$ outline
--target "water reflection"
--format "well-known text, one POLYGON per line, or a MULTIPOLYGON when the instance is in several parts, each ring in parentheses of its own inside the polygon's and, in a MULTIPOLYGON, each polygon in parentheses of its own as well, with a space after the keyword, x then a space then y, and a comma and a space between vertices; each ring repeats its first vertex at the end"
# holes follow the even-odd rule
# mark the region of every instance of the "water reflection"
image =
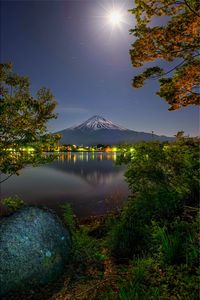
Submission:
POLYGON ((98 160, 102 161, 103 160, 111 160, 114 162, 116 161, 117 157, 117 152, 108 153, 104 152, 85 152, 79 151, 81 152, 72 152, 60 153, 58 157, 58 161, 65 161, 67 160, 69 162, 73 161, 75 163, 78 161, 98 160))
POLYGON ((14 195, 18 195, 24 200, 31 204, 44 205, 48 206, 60 212, 60 206, 66 202, 70 202, 76 214, 81 217, 90 215, 103 214, 110 210, 120 206, 127 197, 128 193, 128 189, 123 177, 125 166, 116 166, 115 163, 118 153, 88 152, 69 152, 67 153, 60 153, 57 160, 47 165, 35 168, 30 167, 22 170, 21 175, 12 177, 2 185, 1 193, 3 197, 14 195))
POLYGON ((62 153, 59 157, 57 161, 48 166, 63 172, 71 174, 75 174, 80 177, 91 185, 95 186, 99 185, 108 184, 113 181, 115 175, 119 174, 119 171, 125 169, 115 165, 115 162, 117 157, 117 153, 111 153, 113 154, 108 153, 96 152, 70 152, 66 153, 62 153))

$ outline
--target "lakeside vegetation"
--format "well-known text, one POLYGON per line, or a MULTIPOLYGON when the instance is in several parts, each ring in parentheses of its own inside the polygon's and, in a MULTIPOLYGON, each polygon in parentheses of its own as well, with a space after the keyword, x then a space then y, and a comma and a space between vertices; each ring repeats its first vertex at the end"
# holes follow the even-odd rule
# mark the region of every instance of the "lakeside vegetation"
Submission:
MULTIPOLYGON (((40 288, 40 293, 46 294, 51 291, 54 295, 52 299, 64 298, 69 299, 109 299, 129 300, 158 299, 162 300, 173 299, 197 300, 199 296, 199 263, 199 206, 199 138, 190 138, 180 135, 175 142, 166 143, 156 142, 143 142, 128 146, 119 157, 117 163, 127 165, 125 177, 129 185, 131 194, 127 202, 120 212, 101 217, 95 217, 77 221, 71 208, 67 203, 63 208, 63 219, 72 236, 73 245, 70 262, 66 267, 65 273, 59 282, 59 290, 57 286, 58 282, 44 289, 40 288)), ((11 208, 17 209, 10 198, 10 203, 11 208)), ((22 203, 18 200, 20 208, 22 203)))
POLYGON ((118 145, 105 145, 101 144, 89 146, 77 145, 67 144, 59 145, 59 144, 55 147, 50 147, 45 151, 52 152, 120 152, 122 148, 122 146, 118 145))
POLYGON ((199 140, 181 137, 175 142, 169 144, 156 142, 135 144, 134 148, 122 154, 118 162, 127 164, 127 170, 125 176, 132 194, 119 215, 114 214, 99 222, 92 221, 90 225, 76 226, 72 217, 72 213, 68 207, 65 208, 65 221, 71 229, 74 242, 74 248, 72 252, 74 263, 79 264, 79 268, 86 269, 83 281, 87 287, 82 293, 82 299, 118 299, 122 300, 133 299, 199 299, 199 285, 198 278, 199 266, 198 262, 199 256, 199 208, 199 140), (93 280, 87 278, 91 265, 98 274, 98 281, 95 285, 93 280), (91 280, 93 287, 88 290, 91 280))

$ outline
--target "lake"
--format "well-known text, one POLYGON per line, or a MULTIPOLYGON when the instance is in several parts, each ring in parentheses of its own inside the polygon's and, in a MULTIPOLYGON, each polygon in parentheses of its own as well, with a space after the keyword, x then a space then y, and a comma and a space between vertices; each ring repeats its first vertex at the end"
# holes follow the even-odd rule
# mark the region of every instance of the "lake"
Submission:
POLYGON ((1 198, 17 195, 28 204, 39 205, 46 206, 55 210, 59 214, 61 214, 61 206, 65 203, 70 203, 76 215, 80 218, 105 214, 113 210, 120 208, 128 196, 128 187, 124 179, 125 166, 118 166, 115 164, 118 153, 113 152, 109 153, 103 152, 69 152, 65 153, 60 153, 58 159, 51 163, 38 167, 27 167, 20 172, 20 176, 13 176, 5 182, 1 184, 1 198))

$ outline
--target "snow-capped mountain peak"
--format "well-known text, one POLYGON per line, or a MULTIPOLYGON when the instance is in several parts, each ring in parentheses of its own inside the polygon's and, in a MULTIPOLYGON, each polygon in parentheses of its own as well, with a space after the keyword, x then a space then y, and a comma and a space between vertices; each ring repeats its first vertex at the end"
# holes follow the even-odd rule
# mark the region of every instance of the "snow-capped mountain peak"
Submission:
POLYGON ((69 129, 74 129, 85 130, 89 129, 90 130, 98 130, 102 129, 117 130, 126 130, 126 128, 124 128, 115 124, 111 121, 101 116, 95 115, 84 122, 77 126, 72 127, 69 129))
POLYGON ((115 124, 111 121, 99 115, 95 115, 79 125, 64 129, 58 133, 62 135, 61 139, 61 143, 67 145, 71 144, 72 145, 82 145, 86 146, 102 144, 105 145, 114 145, 131 143, 141 141, 150 141, 154 140, 167 141, 173 139, 165 136, 152 135, 152 133, 138 132, 128 129, 122 127, 115 124))

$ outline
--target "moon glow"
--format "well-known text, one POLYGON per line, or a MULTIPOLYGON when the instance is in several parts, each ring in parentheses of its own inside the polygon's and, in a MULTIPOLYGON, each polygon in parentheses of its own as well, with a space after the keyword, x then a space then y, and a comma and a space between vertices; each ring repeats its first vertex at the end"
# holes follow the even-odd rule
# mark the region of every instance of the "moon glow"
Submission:
POLYGON ((116 10, 112 11, 108 16, 108 18, 110 22, 113 26, 117 26, 120 25, 121 21, 122 23, 122 17, 123 17, 121 12, 116 10))

